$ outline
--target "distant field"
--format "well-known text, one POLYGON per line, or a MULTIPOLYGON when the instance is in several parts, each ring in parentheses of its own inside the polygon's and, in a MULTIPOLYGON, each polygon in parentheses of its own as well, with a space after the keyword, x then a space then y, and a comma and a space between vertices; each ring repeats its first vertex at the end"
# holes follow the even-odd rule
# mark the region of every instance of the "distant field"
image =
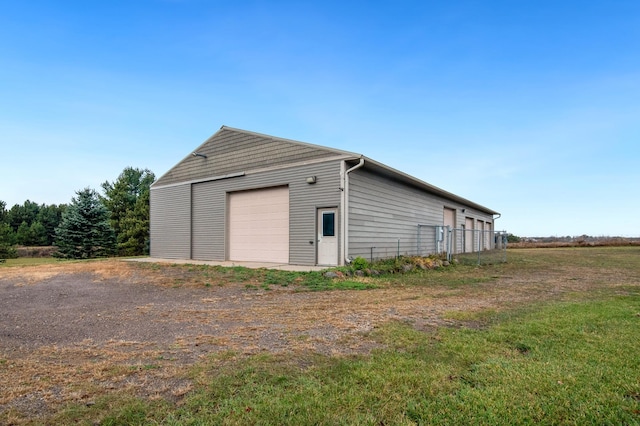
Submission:
POLYGON ((374 425, 455 424, 640 424, 640 246, 618 247, 548 248, 508 250, 508 263, 483 266, 469 265, 385 276, 349 278, 360 286, 326 285, 317 274, 186 265, 133 264, 115 260, 92 262, 64 262, 0 267, 0 292, 5 302, 0 313, 0 424, 298 424, 351 424, 374 425), (27 312, 42 300, 41 310, 27 312), (73 334, 64 328, 73 323, 73 334))
POLYGON ((574 247, 609 247, 640 246, 640 238, 600 238, 598 239, 579 239, 572 241, 525 241, 508 244, 509 248, 551 248, 574 247))

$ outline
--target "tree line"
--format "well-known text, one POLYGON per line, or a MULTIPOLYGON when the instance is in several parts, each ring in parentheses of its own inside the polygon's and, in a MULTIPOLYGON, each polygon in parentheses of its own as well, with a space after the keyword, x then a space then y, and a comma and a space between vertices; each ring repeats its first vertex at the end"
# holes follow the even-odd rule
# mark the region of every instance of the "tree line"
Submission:
POLYGON ((17 204, 9 209, 4 201, 0 200, 0 258, 16 257, 15 245, 32 246, 46 246, 55 245, 57 249, 56 256, 67 258, 88 258, 112 255, 141 255, 149 253, 149 206, 150 186, 156 178, 150 170, 126 167, 114 182, 105 181, 101 184, 102 194, 90 188, 79 189, 69 204, 51 205, 41 204, 28 200, 21 205, 17 204))

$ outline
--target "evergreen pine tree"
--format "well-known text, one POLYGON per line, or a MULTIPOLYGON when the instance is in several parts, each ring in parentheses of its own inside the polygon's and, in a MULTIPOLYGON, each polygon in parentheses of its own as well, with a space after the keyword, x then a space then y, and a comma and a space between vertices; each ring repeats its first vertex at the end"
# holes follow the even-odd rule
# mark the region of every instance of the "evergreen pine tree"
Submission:
POLYGON ((21 245, 30 245, 31 237, 30 232, 30 228, 27 222, 23 221, 19 226, 16 232, 16 239, 18 244, 21 245))
POLYGON ((46 229, 42 223, 38 221, 34 221, 31 225, 29 229, 29 235, 30 239, 28 245, 35 246, 44 246, 48 245, 48 240, 47 233, 46 229))
POLYGON ((26 222, 27 228, 35 220, 39 211, 40 207, 38 204, 27 199, 22 205, 15 204, 6 214, 7 218, 6 220, 16 233, 17 232, 22 223, 26 222))
POLYGON ((58 250, 57 256, 67 258, 88 258, 99 257, 113 254, 116 243, 115 233, 109 222, 109 212, 100 200, 95 190, 88 188, 76 192, 77 197, 73 198, 71 203, 63 214, 62 221, 55 231, 58 250))
POLYGON ((110 223, 116 232, 118 247, 119 255, 135 255, 148 254, 149 240, 149 203, 150 187, 156 176, 147 169, 141 169, 126 167, 114 183, 107 181, 102 184, 105 195, 102 199, 110 214, 110 223))
POLYGON ((128 211, 121 221, 120 233, 118 235, 118 249, 122 255, 140 255, 149 253, 149 228, 150 224, 149 215, 149 188, 137 200, 133 209, 128 211))
POLYGON ((6 209, 6 202, 5 202, 2 200, 0 200, 0 223, 8 223, 7 220, 7 215, 8 213, 6 209))
POLYGON ((59 205, 51 204, 53 205, 45 205, 43 204, 40 209, 36 218, 36 221, 40 223, 45 229, 43 243, 42 245, 52 245, 55 237, 55 228, 61 223, 63 210, 67 207, 63 204, 59 205))
POLYGON ((0 222, 0 259, 5 259, 18 257, 14 246, 15 240, 15 235, 11 227, 6 223, 0 222))

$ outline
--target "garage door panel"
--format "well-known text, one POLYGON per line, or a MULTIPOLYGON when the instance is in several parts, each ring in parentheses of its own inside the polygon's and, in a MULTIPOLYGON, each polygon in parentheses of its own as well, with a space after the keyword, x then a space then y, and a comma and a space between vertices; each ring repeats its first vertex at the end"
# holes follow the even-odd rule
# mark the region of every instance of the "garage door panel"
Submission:
POLYGON ((289 263, 289 192, 288 187, 277 187, 264 189, 239 192, 229 194, 229 260, 244 261, 255 261, 289 263))

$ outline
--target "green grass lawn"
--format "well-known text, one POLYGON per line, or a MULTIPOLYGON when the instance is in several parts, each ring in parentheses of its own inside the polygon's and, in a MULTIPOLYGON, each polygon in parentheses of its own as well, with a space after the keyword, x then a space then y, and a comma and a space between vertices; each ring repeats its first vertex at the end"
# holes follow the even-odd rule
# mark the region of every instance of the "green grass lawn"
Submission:
MULTIPOLYGON (((163 403, 146 403, 139 400, 112 401, 104 406, 109 408, 103 424, 161 423, 166 424, 358 424, 368 425, 433 424, 638 424, 640 420, 640 357, 638 353, 640 338, 640 293, 626 296, 612 296, 596 302, 562 303, 498 315, 486 329, 441 329, 431 334, 415 331, 408 325, 389 323, 378 332, 378 339, 389 347, 365 357, 338 359, 309 354, 304 357, 263 355, 239 360, 233 354, 215 355, 192 370, 197 387, 178 408, 163 403)), ((60 417, 67 422, 87 415, 76 408, 60 417)))
POLYGON ((30 266, 50 264, 59 263, 60 259, 49 257, 37 258, 33 258, 21 257, 23 258, 8 259, 4 262, 0 263, 0 268, 5 267, 26 266, 30 266))
POLYGON ((381 348, 366 356, 331 357, 313 353, 267 354, 246 357, 231 353, 216 354, 195 365, 189 372, 195 386, 178 405, 164 401, 149 401, 125 394, 106 396, 90 406, 72 405, 50 418, 51 424, 67 423, 202 425, 322 425, 503 424, 589 424, 640 425, 640 250, 636 248, 585 248, 520 250, 510 254, 509 263, 482 267, 460 266, 448 270, 381 278, 381 286, 438 285, 460 288, 470 287, 502 277, 518 276, 519 271, 560 274, 559 281, 575 279, 576 271, 592 270, 596 287, 599 274, 624 274, 628 282, 623 286, 603 285, 588 296, 567 294, 561 299, 495 310, 451 313, 462 326, 437 328, 427 332, 415 330, 410 324, 390 322, 371 333, 381 348))
POLYGON ((98 262, 107 260, 110 258, 88 259, 66 259, 51 257, 20 257, 15 259, 6 259, 5 262, 0 263, 0 268, 5 267, 37 266, 42 265, 56 265, 68 263, 81 262, 98 262))

